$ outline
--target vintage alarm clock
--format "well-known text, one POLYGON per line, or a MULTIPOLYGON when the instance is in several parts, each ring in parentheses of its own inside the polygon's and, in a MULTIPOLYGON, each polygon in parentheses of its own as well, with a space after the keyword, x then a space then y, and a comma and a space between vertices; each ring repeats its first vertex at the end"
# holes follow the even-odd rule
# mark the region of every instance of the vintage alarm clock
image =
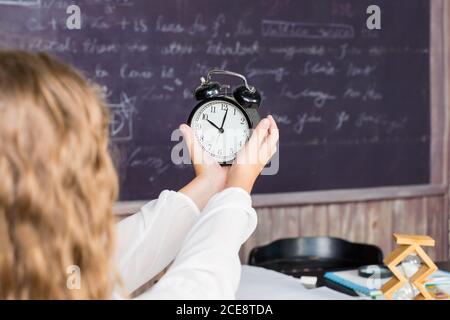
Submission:
POLYGON ((248 84, 246 79, 243 75, 233 72, 222 70, 212 70, 207 73, 206 79, 202 77, 200 86, 195 89, 194 94, 195 99, 199 101, 191 113, 188 119, 188 123, 192 128, 201 146, 210 156, 218 161, 222 165, 230 165, 236 157, 237 154, 250 137, 252 129, 258 124, 260 117, 258 112, 261 102, 261 96, 256 89, 248 84), (242 80, 243 84, 234 88, 232 94, 228 94, 229 85, 217 83, 211 80, 212 75, 222 75, 238 77, 242 80))

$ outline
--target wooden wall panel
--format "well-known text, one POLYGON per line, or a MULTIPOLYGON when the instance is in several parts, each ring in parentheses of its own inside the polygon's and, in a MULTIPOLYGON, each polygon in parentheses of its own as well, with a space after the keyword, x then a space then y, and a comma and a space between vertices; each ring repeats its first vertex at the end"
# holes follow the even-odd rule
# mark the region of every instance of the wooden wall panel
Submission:
POLYGON ((447 183, 447 158, 448 152, 445 131, 448 123, 446 105, 446 91, 445 84, 446 70, 442 67, 446 64, 445 45, 445 41, 448 36, 446 27, 447 19, 446 11, 444 8, 448 1, 440 1, 431 0, 431 27, 430 50, 430 82, 431 122, 431 143, 430 156, 432 161, 431 172, 431 183, 440 183, 444 185, 447 183))
POLYGON ((367 203, 367 210, 368 220, 367 224, 368 228, 367 241, 369 243, 376 244, 382 248, 387 252, 391 251, 393 249, 392 242, 392 236, 391 232, 393 228, 392 229, 391 206, 391 202, 387 201, 380 201, 376 202, 371 202, 367 203))
POLYGON ((248 259, 248 254, 253 247, 263 245, 281 238, 315 236, 331 236, 346 239, 350 241, 374 244, 380 247, 386 255, 396 246, 391 235, 395 232, 401 233, 424 234, 432 236, 436 241, 436 248, 426 249, 434 260, 448 260, 448 226, 445 222, 447 215, 445 211, 446 196, 435 196, 405 199, 362 202, 322 205, 311 205, 284 207, 264 208, 257 208, 259 222, 257 230, 243 246, 240 253, 242 261, 246 263, 248 259))
POLYGON ((450 180, 449 178, 450 170, 449 171, 450 163, 450 94, 450 5, 449 1, 445 1, 444 4, 445 19, 444 20, 444 58, 444 64, 446 88, 445 101, 445 112, 443 116, 446 120, 446 125, 444 129, 444 135, 446 150, 444 153, 445 160, 444 161, 445 166, 443 171, 446 178, 447 193, 444 204, 445 220, 448 221, 447 228, 448 237, 447 238, 447 248, 446 252, 450 257, 450 250, 449 246, 450 240, 450 219, 450 205, 449 200, 450 194, 448 181, 450 180))
MULTIPOLYGON (((442 215, 444 211, 444 201, 439 201, 439 199, 433 198, 425 198, 425 204, 427 208, 428 216, 427 230, 427 234, 436 239, 441 239, 446 240, 444 239, 448 236, 442 227, 442 215)), ((446 249, 444 244, 440 245, 438 242, 435 252, 435 255, 440 256, 445 254, 446 249)))

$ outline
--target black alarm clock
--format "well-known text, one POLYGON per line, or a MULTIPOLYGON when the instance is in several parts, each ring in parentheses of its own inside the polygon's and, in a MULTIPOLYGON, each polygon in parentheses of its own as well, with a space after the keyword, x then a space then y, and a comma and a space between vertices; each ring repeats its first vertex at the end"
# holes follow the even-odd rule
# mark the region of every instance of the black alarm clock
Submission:
POLYGON ((252 131, 258 123, 260 119, 258 111, 261 103, 261 96, 255 87, 248 85, 246 78, 242 75, 237 73, 224 70, 212 70, 207 73, 206 79, 202 77, 200 86, 195 89, 194 93, 194 97, 198 102, 191 113, 188 119, 188 125, 191 126, 197 139, 202 147, 208 154, 222 165, 230 165, 236 157, 237 154, 250 137, 252 131), (243 81, 242 85, 235 87, 231 95, 228 93, 229 85, 217 83, 211 80, 212 75, 222 75, 238 77, 243 81))

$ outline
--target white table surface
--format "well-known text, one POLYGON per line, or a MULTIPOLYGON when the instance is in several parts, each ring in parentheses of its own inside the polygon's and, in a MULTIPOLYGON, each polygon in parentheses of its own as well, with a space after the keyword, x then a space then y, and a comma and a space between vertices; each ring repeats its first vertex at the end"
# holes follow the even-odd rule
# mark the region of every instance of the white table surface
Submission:
POLYGON ((360 298, 351 296, 338 292, 326 287, 322 287, 310 289, 305 288, 299 279, 275 271, 253 266, 243 265, 241 279, 236 298, 239 300, 323 300, 343 300, 362 299, 360 298))

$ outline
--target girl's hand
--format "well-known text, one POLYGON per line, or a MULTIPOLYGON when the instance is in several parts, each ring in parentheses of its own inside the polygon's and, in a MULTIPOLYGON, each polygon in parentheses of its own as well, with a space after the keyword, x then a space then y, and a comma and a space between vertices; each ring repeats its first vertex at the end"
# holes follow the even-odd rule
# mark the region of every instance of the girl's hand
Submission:
POLYGON ((267 118, 262 119, 255 129, 251 137, 243 149, 239 152, 235 161, 229 171, 227 181, 225 187, 240 187, 250 193, 253 187, 254 183, 266 164, 267 164, 277 149, 277 143, 279 139, 279 134, 277 126, 272 116, 269 115, 267 118))
POLYGON ((181 124, 180 129, 188 148, 192 163, 197 177, 179 191, 187 195, 196 203, 200 210, 202 209, 213 195, 223 190, 225 187, 226 180, 229 167, 222 166, 205 152, 198 142, 194 135, 192 128, 185 124, 181 124))
POLYGON ((180 128, 186 143, 188 147, 189 153, 195 170, 196 176, 205 176, 209 178, 214 178, 216 181, 218 186, 224 187, 227 175, 228 167, 222 166, 207 153, 200 145, 194 135, 192 128, 185 124, 181 124, 180 128))

